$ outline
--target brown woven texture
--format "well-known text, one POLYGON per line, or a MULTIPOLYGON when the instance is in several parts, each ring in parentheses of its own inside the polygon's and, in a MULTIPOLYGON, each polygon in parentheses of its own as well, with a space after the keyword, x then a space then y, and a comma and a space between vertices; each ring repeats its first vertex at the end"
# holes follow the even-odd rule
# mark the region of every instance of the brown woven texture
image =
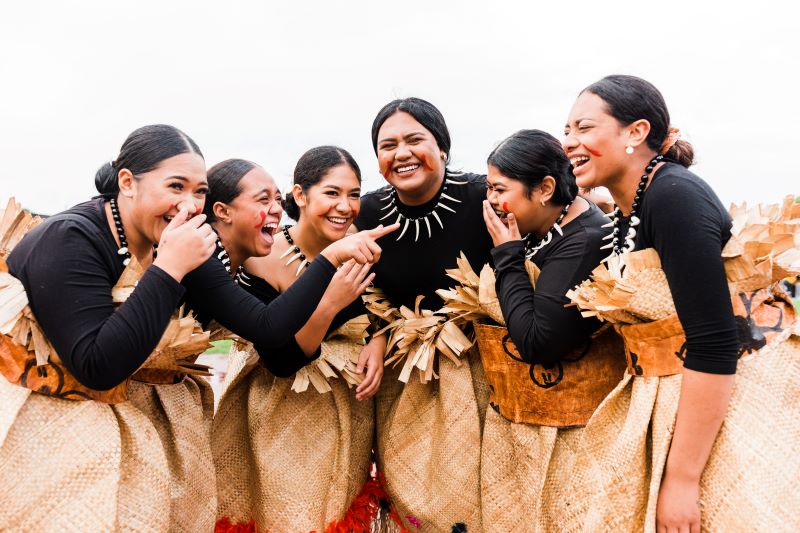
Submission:
POLYGON ((147 384, 131 381, 129 387, 130 403, 147 417, 156 429, 169 466, 171 499, 170 526, 169 531, 173 533, 185 533, 201 531, 212 531, 215 523, 217 506, 215 472, 211 448, 210 435, 213 412, 213 392, 209 384, 201 378, 186 376, 181 383, 170 385, 147 384))
POLYGON ((420 522, 419 532, 451 532, 453 524, 464 523, 470 533, 483 531, 480 503, 480 450, 483 421, 488 401, 488 390, 477 350, 471 349, 461 356, 461 366, 457 366, 447 357, 438 357, 440 379, 424 383, 412 378, 406 385, 397 380, 400 369, 387 368, 376 401, 377 446, 378 467, 385 474, 388 492, 402 519, 411 516, 420 522))
MULTIPOLYGON (((800 440, 800 344, 795 308, 777 286, 771 286, 772 277, 750 272, 753 260, 745 265, 738 265, 730 289, 744 356, 739 362, 734 390, 726 416, 701 479, 702 521, 703 531, 800 531, 800 459, 794 448, 800 440)), ((602 403, 585 428, 566 496, 555 508, 555 529, 562 531, 654 531, 658 494, 675 422, 681 382, 679 359, 685 354, 685 340, 675 315, 652 322, 617 325, 626 342, 631 369, 621 384, 602 403)), ((772 266, 767 260, 758 264, 772 266)))
MULTIPOLYGON (((704 505, 701 515, 703 531, 796 531, 800 529, 800 456, 794 449, 800 438, 800 336, 768 344, 758 352, 744 358, 739 364, 735 386, 727 414, 701 479, 701 495, 704 505)), ((660 378, 635 378, 629 375, 600 407, 585 429, 579 456, 566 489, 567 496, 556 509, 555 531, 654 531, 657 498, 675 419, 681 375, 660 378)))
MULTIPOLYGON (((344 379, 330 379, 331 392, 321 393, 311 387, 300 394, 291 390, 293 378, 276 378, 257 362, 257 355, 250 350, 232 349, 228 379, 214 419, 212 434, 213 453, 216 465, 219 504, 218 518, 229 517, 233 522, 255 520, 258 530, 289 532, 323 531, 330 521, 341 518, 367 478, 373 437, 374 405, 372 401, 355 401, 355 392, 344 379)), ((360 350, 363 346, 354 344, 352 349, 360 350)))
POLYGON ((58 531, 86 533, 116 531, 168 531, 170 516, 170 480, 168 463, 156 431, 148 418, 130 404, 111 406, 97 402, 78 402, 48 397, 11 384, 0 376, 0 490, 3 496, 0 508, 0 530, 33 532, 58 531))
POLYGON ((491 408, 487 411, 481 448, 481 499, 483 528, 488 533, 526 533, 556 531, 552 511, 554 503, 565 496, 563 489, 568 486, 578 451, 582 428, 563 429, 511 422, 491 408))
POLYGON ((549 369, 537 364, 531 365, 520 361, 520 356, 506 328, 476 323, 475 328, 477 341, 488 383, 491 388, 490 401, 505 418, 513 422, 558 427, 573 427, 585 425, 599 404, 619 382, 625 370, 625 359, 622 339, 609 326, 593 337, 590 343, 569 354, 561 361, 549 369))

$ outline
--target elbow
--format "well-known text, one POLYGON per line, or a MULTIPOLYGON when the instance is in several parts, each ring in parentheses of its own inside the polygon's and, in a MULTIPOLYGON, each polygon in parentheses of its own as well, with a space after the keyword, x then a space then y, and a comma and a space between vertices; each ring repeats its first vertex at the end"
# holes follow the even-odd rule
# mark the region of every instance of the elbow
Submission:
POLYGON ((266 350, 261 346, 257 346, 256 349, 262 363, 267 369, 271 373, 277 377, 284 378, 292 377, 299 370, 318 357, 320 353, 319 347, 315 353, 309 356, 305 355, 296 345, 294 349, 275 351, 277 350, 266 350))
POLYGON ((570 353, 572 346, 569 346, 551 341, 534 340, 533 342, 526 343, 524 352, 521 354, 524 361, 530 364, 538 364, 549 368, 561 361, 565 355, 570 353))
POLYGON ((123 376, 111 375, 107 372, 87 371, 71 371, 73 377, 83 386, 96 391, 107 391, 112 389, 125 382, 129 376, 123 376))

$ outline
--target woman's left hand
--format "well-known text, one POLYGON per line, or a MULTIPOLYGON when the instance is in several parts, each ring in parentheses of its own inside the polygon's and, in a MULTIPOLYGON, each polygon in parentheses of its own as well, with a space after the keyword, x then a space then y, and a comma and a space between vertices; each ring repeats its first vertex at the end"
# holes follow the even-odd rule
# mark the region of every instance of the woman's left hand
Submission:
POLYGON ((508 226, 505 225, 492 208, 488 200, 483 200, 483 217, 495 247, 510 241, 522 239, 514 215, 509 212, 507 218, 508 226))
POLYGON ((370 398, 376 393, 380 385, 384 368, 384 358, 388 339, 385 334, 372 338, 362 350, 358 360, 357 369, 358 373, 363 373, 366 365, 366 375, 363 381, 356 387, 356 400, 364 400, 370 398))
POLYGON ((701 533, 701 521, 700 492, 699 481, 689 480, 682 480, 670 477, 667 473, 662 482, 657 503, 656 524, 656 532, 661 533, 701 533))

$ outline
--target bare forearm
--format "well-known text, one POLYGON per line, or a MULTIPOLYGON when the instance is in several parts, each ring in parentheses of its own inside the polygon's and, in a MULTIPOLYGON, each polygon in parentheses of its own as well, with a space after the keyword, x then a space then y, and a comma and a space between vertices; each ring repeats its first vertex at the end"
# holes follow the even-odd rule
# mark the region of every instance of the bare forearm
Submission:
POLYGON ((320 305, 303 327, 295 334, 295 339, 300 347, 307 356, 313 355, 324 339, 330 325, 338 311, 325 303, 324 298, 320 305))
POLYGON ((735 375, 723 375, 703 373, 684 369, 675 430, 666 467, 666 476, 699 482, 719 430, 727 412, 735 377, 735 375))

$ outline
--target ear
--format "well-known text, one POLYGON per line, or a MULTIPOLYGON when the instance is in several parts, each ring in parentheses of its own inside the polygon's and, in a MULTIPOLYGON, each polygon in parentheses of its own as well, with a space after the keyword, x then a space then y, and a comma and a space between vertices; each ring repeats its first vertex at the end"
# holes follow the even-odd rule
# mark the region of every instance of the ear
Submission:
POLYGON ((640 119, 630 124, 624 129, 627 136, 627 140, 626 144, 634 147, 634 148, 645 142, 650 131, 651 127, 650 123, 645 119, 640 119))
POLYGON ((540 197, 542 201, 547 202, 551 200, 555 192, 556 184, 555 180, 552 176, 548 175, 543 178, 543 179, 539 186, 540 197))
POLYGON ((294 184, 292 188, 292 195, 298 207, 305 207, 307 203, 306 197, 302 190, 302 186, 298 184, 294 184))
POLYGON ((126 197, 131 198, 135 196, 136 190, 136 181, 131 171, 126 168, 124 168, 119 171, 117 176, 119 189, 120 189, 120 194, 126 197))
POLYGON ((216 201, 212 207, 212 211, 214 215, 217 220, 224 223, 229 224, 231 223, 231 219, 230 212, 228 205, 222 202, 216 201))

